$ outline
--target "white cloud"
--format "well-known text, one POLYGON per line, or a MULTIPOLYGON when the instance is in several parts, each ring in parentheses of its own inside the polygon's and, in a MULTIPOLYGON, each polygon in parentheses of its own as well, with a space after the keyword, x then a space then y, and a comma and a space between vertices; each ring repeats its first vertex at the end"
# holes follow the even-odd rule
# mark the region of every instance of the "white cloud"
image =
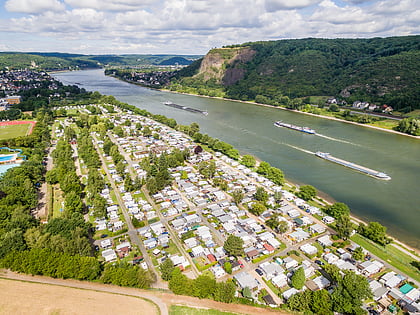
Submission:
POLYGON ((322 0, 266 0, 265 3, 266 9, 270 12, 281 10, 287 10, 300 9, 311 6, 320 2, 322 0))
POLYGON ((75 8, 88 8, 97 10, 114 11, 128 11, 137 10, 148 5, 155 3, 155 0, 140 0, 142 1, 136 0, 64 0, 67 4, 75 8))
POLYGON ((27 13, 31 14, 36 13, 41 13, 47 11, 62 11, 65 9, 65 5, 61 2, 57 0, 7 0, 5 4, 6 11, 12 12, 27 13))
POLYGON ((0 18, 0 36, 7 39, 8 46, 27 51, 28 46, 33 50, 50 51, 62 51, 86 53, 204 53, 213 47, 252 41, 269 40, 288 38, 321 37, 325 38, 390 36, 416 34, 420 33, 420 0, 376 0, 359 5, 364 0, 291 0, 113 0, 10 0, 5 3, 10 7, 21 7, 20 12, 27 13, 14 18, 0 18))

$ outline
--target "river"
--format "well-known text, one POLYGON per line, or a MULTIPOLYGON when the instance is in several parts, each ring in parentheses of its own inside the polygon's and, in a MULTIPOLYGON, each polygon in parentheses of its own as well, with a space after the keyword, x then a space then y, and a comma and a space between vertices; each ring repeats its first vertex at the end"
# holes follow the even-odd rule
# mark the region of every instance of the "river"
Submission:
POLYGON ((251 154, 283 170, 287 178, 295 183, 312 185, 332 199, 346 203, 351 208, 352 214, 363 220, 379 222, 387 227, 390 234, 411 246, 420 249, 420 140, 412 138, 336 121, 319 118, 283 110, 251 104, 178 94, 148 89, 105 76, 102 70, 89 70, 85 71, 55 73, 53 76, 65 84, 78 84, 87 90, 115 96, 119 100, 147 110, 155 114, 161 114, 174 119, 181 124, 199 123, 202 132, 231 144, 243 154, 251 154), (318 158, 312 154, 317 151, 328 152, 335 156, 385 173, 393 178, 389 181, 382 181, 318 158), (278 128, 272 125, 278 120, 315 129, 318 135, 311 135, 284 128, 278 128), (163 102, 167 101, 208 111, 208 116, 164 106, 163 102))

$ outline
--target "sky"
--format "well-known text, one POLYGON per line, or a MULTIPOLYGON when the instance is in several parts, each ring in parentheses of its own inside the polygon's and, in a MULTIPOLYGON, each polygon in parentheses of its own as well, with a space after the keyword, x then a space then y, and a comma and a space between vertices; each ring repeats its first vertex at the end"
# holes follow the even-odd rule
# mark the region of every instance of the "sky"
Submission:
POLYGON ((0 51, 45 52, 62 52, 88 54, 205 54, 211 48, 254 41, 313 37, 320 38, 364 38, 415 35, 420 34, 420 0, 0 0, 0 51))

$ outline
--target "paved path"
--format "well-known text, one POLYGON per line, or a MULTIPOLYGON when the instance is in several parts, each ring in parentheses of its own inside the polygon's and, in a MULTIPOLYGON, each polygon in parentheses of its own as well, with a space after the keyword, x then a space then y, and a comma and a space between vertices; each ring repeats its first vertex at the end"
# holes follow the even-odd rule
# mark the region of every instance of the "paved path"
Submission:
POLYGON ((132 223, 131 219, 126 209, 125 204, 117 187, 110 173, 103 156, 100 152, 99 148, 97 144, 97 140, 96 136, 92 134, 94 141, 94 145, 100 157, 102 164, 102 166, 105 171, 112 188, 114 192, 125 219, 127 226, 128 230, 128 234, 132 243, 136 244, 139 248, 142 253, 144 259, 150 269, 155 273, 156 277, 156 281, 152 285, 153 287, 158 288, 168 288, 165 282, 161 281, 156 269, 155 268, 142 241, 138 238, 137 230, 132 223))

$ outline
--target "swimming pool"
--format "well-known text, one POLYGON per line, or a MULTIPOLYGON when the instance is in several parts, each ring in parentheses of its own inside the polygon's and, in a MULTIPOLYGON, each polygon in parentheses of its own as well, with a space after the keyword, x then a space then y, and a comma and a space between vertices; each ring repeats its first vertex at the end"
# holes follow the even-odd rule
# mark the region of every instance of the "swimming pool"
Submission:
POLYGON ((16 167, 21 165, 22 164, 15 163, 13 164, 8 164, 0 165, 0 176, 7 172, 8 169, 16 167))
POLYGON ((0 162, 11 161, 13 159, 15 159, 15 154, 11 154, 13 155, 0 155, 0 162))

